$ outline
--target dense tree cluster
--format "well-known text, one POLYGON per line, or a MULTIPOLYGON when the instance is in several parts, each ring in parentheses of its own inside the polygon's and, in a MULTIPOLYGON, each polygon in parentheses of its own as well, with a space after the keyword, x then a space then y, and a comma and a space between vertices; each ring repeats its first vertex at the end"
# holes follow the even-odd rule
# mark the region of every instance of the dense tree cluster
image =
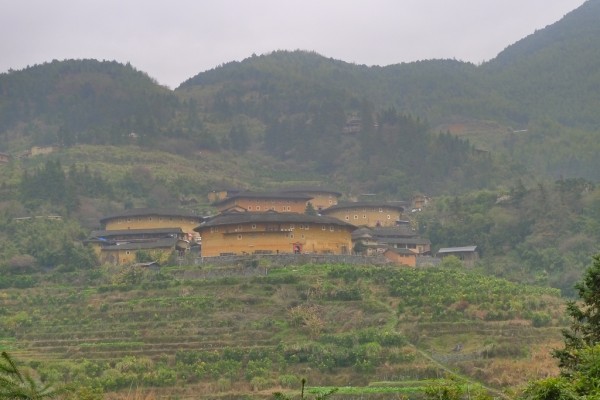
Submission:
POLYGON ((552 183, 539 183, 527 188, 519 181, 507 192, 479 191, 460 196, 443 196, 435 199, 432 205, 418 215, 420 233, 428 237, 435 248, 454 246, 476 245, 483 260, 482 265, 488 272, 517 280, 559 287, 565 294, 573 295, 573 285, 580 277, 592 254, 598 251, 597 243, 600 239, 600 226, 597 221, 600 190, 584 179, 563 179, 552 183))

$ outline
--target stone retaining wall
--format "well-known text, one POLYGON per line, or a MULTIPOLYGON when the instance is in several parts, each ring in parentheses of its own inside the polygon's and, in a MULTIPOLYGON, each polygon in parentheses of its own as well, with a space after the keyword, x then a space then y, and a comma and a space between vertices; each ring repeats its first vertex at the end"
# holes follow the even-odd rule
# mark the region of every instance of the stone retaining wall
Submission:
POLYGON ((273 255, 230 256, 208 257, 204 257, 196 259, 196 264, 224 265, 237 266, 258 266, 262 262, 274 266, 300 265, 309 264, 340 264, 363 265, 385 265, 391 263, 382 256, 339 255, 317 254, 275 254, 273 255))

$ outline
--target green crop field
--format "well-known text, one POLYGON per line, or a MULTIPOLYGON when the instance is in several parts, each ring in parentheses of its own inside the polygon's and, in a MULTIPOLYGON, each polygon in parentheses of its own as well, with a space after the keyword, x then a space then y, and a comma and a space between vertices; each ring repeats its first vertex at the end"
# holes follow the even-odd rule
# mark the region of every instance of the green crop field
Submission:
POLYGON ((462 270, 435 268, 419 270, 390 267, 324 265, 272 266, 260 261, 255 268, 199 266, 164 268, 159 271, 107 266, 87 271, 22 275, 14 282, 27 281, 26 287, 10 287, 0 290, 0 349, 7 351, 17 360, 34 368, 48 382, 71 382, 79 386, 99 388, 111 399, 135 389, 162 398, 190 399, 204 397, 238 398, 242 396, 269 398, 276 392, 298 393, 301 379, 306 379, 311 393, 337 388, 334 398, 359 394, 365 398, 378 398, 386 393, 419 397, 432 380, 452 378, 469 385, 499 392, 556 371, 549 353, 551 346, 560 346, 564 302, 557 290, 518 284, 462 270), (196 274, 197 270, 219 269, 219 278, 205 278, 211 274, 196 274))

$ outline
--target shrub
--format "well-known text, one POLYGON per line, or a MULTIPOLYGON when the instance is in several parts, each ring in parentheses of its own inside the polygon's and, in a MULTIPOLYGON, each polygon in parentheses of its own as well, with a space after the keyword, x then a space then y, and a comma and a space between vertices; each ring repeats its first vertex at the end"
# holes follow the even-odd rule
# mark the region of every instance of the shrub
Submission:
POLYGON ((176 372, 163 366, 161 366, 152 371, 147 372, 143 374, 142 378, 142 382, 147 385, 165 387, 170 386, 174 386, 177 381, 177 376, 176 372))
POLYGON ((267 376, 270 371, 272 363, 271 360, 265 358, 261 360, 251 360, 247 362, 245 376, 246 374, 246 379, 251 379, 255 377, 262 377, 267 376))
POLYGON ((550 315, 544 312, 534 312, 531 318, 532 324, 535 327, 541 327, 548 326, 550 323, 552 319, 550 315))
POLYGON ((253 377, 250 383, 253 391, 263 390, 266 389, 271 386, 271 381, 263 377, 253 377))
POLYGON ((232 386, 232 384, 231 379, 225 378, 219 378, 217 381, 217 388, 220 392, 224 392, 230 390, 232 386))
POLYGON ((8 260, 7 265, 13 272, 30 272, 34 270, 37 261, 36 258, 28 254, 24 254, 20 255, 16 255, 12 257, 12 258, 8 260))
POLYGON ((296 375, 292 375, 289 374, 285 375, 281 375, 279 378, 279 383, 282 387, 289 388, 293 388, 297 387, 300 382, 300 380, 296 375))

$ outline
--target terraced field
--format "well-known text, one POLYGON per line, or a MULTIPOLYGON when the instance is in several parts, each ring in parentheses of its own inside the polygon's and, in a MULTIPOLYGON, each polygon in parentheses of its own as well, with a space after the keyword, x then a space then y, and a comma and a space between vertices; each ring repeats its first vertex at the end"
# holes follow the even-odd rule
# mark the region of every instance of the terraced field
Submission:
POLYGON ((455 376, 471 384, 499 391, 517 386, 528 380, 556 372, 548 348, 559 345, 563 299, 554 290, 522 286, 493 278, 455 270, 430 269, 421 271, 383 267, 331 265, 309 265, 281 268, 262 265, 252 275, 238 268, 221 268, 220 278, 190 278, 199 267, 165 268, 158 272, 133 268, 108 267, 68 274, 33 275, 28 288, 8 288, 0 290, 0 348, 38 371, 43 379, 53 382, 73 382, 82 387, 101 388, 105 398, 119 398, 134 388, 167 399, 272 397, 273 391, 296 391, 303 377, 312 386, 364 389, 364 396, 378 397, 375 387, 411 387, 415 395, 433 379, 455 376))

